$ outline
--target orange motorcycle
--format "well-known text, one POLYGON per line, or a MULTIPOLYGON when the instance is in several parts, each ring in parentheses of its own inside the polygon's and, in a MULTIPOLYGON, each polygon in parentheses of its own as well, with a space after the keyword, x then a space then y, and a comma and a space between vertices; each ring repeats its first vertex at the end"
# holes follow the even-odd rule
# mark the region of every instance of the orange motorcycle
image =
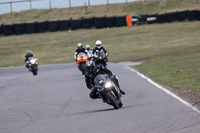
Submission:
POLYGON ((86 54, 82 52, 80 52, 77 56, 77 61, 76 59, 79 70, 83 73, 81 74, 85 74, 86 64, 88 62, 88 58, 86 54))

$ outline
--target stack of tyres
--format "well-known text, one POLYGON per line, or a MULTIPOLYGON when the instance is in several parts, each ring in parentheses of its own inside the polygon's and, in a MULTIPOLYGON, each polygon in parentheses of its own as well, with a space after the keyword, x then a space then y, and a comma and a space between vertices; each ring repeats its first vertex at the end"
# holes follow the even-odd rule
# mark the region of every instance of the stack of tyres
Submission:
POLYGON ((70 29, 71 25, 71 20, 59 20, 58 25, 60 31, 65 31, 70 29))
POLYGON ((187 17, 189 21, 193 21, 197 19, 196 12, 196 10, 192 10, 187 12, 187 17))
POLYGON ((94 19, 92 18, 84 18, 86 19, 82 19, 83 28, 88 29, 93 27, 94 25, 94 19))
POLYGON ((25 24, 21 23, 23 24, 14 24, 13 30, 15 35, 20 35, 25 33, 25 24))
POLYGON ((94 17, 94 27, 98 29, 101 28, 105 28, 106 27, 105 24, 105 17, 94 17))
POLYGON ((48 24, 48 31, 50 32, 54 32, 58 31, 58 21, 49 21, 48 24))
POLYGON ((185 10, 187 11, 183 11, 177 12, 177 17, 178 21, 184 21, 187 17, 187 12, 189 11, 185 10))
POLYGON ((126 16, 119 16, 121 17, 116 17, 115 20, 116 26, 119 27, 126 26, 127 25, 126 20, 126 16))
POLYGON ((25 33, 30 34, 36 33, 36 31, 35 22, 31 23, 25 23, 25 33))
POLYGON ((170 12, 172 13, 168 13, 166 14, 167 18, 167 22, 170 22, 168 23, 173 22, 177 20, 177 12, 170 12))
POLYGON ((8 25, 3 25, 2 30, 2 34, 6 36, 9 36, 14 34, 13 31, 13 25, 11 24, 6 24, 8 25))
POLYGON ((157 15, 157 22, 159 23, 163 23, 167 22, 167 18, 166 14, 161 14, 157 15))
POLYGON ((2 24, 0 27, 0 36, 2 33, 2 24))
POLYGON ((148 15, 147 18, 147 22, 148 24, 152 24, 157 22, 157 14, 151 14, 153 15, 148 15))
POLYGON ((132 25, 134 25, 138 22, 139 18, 136 16, 132 16, 132 25))
POLYGON ((48 22, 44 21, 46 22, 36 22, 36 29, 37 33, 43 33, 48 31, 48 22))
POLYGON ((115 16, 113 17, 105 17, 105 26, 108 27, 115 27, 116 25, 115 21, 116 17, 115 16))
POLYGON ((199 19, 200 21, 200 11, 199 9, 196 13, 198 21, 199 19))
POLYGON ((139 19, 137 24, 140 25, 146 24, 147 22, 147 17, 149 16, 145 15, 141 15, 141 17, 139 19))
POLYGON ((71 29, 75 30, 83 28, 82 24, 82 20, 72 20, 71 23, 71 29))

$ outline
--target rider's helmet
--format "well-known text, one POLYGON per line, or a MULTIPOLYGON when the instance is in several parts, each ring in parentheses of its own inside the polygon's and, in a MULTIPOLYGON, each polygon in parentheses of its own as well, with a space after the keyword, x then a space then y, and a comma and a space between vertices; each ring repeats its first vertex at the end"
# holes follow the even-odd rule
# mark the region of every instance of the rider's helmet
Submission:
POLYGON ((95 67, 95 65, 94 61, 88 61, 86 64, 86 66, 89 71, 94 71, 95 67))
POLYGON ((101 48, 102 42, 99 40, 97 40, 96 43, 95 43, 97 48, 101 48))
POLYGON ((87 47, 85 48, 89 50, 90 49, 90 45, 88 43, 85 47, 87 47))
POLYGON ((32 52, 33 51, 29 50, 28 49, 27 54, 32 54, 32 52))
POLYGON ((79 49, 82 48, 82 43, 78 43, 77 46, 79 49))

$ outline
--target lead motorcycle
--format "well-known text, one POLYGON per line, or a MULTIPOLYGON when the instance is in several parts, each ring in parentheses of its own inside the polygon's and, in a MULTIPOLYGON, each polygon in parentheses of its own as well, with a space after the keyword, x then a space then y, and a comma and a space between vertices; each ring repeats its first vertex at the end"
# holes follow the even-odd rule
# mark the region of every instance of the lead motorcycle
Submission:
POLYGON ((97 90, 97 94, 100 96, 104 103, 106 103, 112 106, 116 109, 118 109, 122 107, 123 105, 121 99, 122 96, 119 90, 119 87, 112 81, 111 80, 108 75, 104 74, 100 74, 96 76, 94 80, 94 84, 95 84, 94 86, 97 90))
POLYGON ((28 67, 29 71, 31 71, 35 77, 36 74, 37 76, 38 66, 38 59, 35 57, 30 57, 29 56, 28 60, 27 64, 28 62, 28 67))
POLYGON ((87 61, 88 63, 88 58, 86 54, 82 52, 80 52, 77 56, 77 61, 76 59, 78 67, 78 69, 83 73, 81 74, 85 74, 86 66, 87 61))

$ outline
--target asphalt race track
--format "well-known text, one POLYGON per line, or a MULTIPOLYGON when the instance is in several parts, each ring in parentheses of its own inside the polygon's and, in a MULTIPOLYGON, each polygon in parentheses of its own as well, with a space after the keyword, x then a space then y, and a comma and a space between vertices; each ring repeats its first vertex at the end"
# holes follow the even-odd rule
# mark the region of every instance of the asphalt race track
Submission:
POLYGON ((38 76, 34 76, 24 67, 0 68, 0 133, 200 133, 200 114, 171 96, 156 87, 141 77, 124 66, 125 63, 109 63, 108 68, 112 70, 114 74, 118 75, 121 87, 125 89, 126 95, 122 97, 123 107, 117 110, 113 109, 113 107, 103 103, 101 99, 93 100, 89 99, 89 94, 90 90, 86 88, 84 77, 74 64, 53 65, 39 66, 38 76))

